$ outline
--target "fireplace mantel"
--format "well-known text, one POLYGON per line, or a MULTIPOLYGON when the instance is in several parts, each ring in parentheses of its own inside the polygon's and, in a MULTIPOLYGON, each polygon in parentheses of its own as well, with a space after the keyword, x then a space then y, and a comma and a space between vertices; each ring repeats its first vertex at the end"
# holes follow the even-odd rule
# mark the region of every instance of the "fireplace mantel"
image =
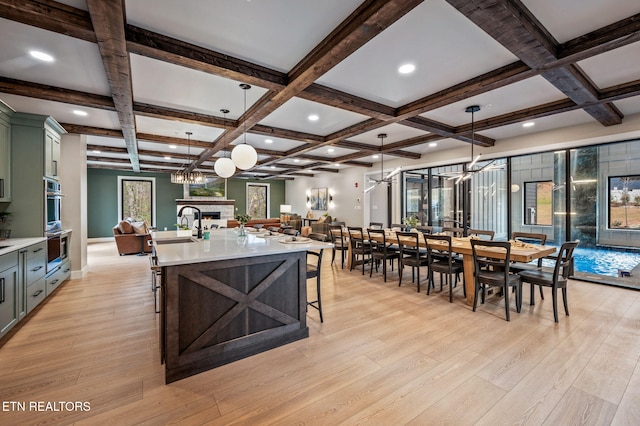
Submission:
POLYGON ((235 205, 235 200, 227 200, 205 199, 176 199, 176 205, 192 205, 196 206, 205 205, 211 205, 213 206, 218 205, 222 206, 223 205, 231 205, 231 206, 235 205))

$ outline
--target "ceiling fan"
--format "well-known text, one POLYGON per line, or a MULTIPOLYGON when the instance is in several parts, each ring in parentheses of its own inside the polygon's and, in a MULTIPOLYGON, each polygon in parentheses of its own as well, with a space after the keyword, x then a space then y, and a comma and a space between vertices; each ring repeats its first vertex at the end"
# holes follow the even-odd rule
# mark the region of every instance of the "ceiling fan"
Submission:
POLYGON ((381 141, 380 151, 381 153, 381 172, 380 174, 381 178, 379 179, 370 178, 369 183, 375 184, 365 189, 364 193, 368 193, 380 184, 384 184, 388 185, 392 182, 392 178, 396 175, 401 171, 401 167, 398 167, 384 176, 384 172, 383 147, 384 139, 388 135, 384 133, 382 133, 377 136, 381 141))
POLYGON ((455 184, 459 184, 461 182, 469 179, 474 175, 481 172, 503 168, 505 164, 495 164, 495 159, 480 168, 474 169, 474 167, 480 158, 481 154, 478 154, 474 157, 473 151, 475 143, 474 136, 475 138, 475 125, 474 114, 481 109, 479 105, 474 105, 466 107, 465 112, 471 113, 472 117, 471 123, 472 127, 471 133, 472 137, 471 144, 471 161, 463 172, 445 173, 443 174, 447 176, 447 180, 451 180, 455 179, 455 184))

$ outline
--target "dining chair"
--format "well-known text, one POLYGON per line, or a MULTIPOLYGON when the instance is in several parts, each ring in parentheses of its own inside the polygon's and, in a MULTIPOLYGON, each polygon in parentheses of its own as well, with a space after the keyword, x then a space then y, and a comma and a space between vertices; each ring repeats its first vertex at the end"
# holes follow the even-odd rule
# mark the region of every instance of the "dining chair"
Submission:
POLYGON ((369 227, 371 229, 383 229, 384 224, 381 222, 370 222, 369 227))
POLYGON ((463 236, 464 232, 463 228, 453 227, 442 227, 442 232, 453 237, 458 237, 458 238, 463 236))
MULTIPOLYGON (((307 301, 307 306, 311 306, 319 311, 320 321, 323 322, 323 317, 321 297, 321 267, 322 257, 324 249, 317 250, 319 251, 311 250, 307 251, 306 279, 316 278, 317 299, 313 301, 307 301), (314 262, 309 262, 309 256, 316 258, 314 262)), ((317 241, 325 242, 329 241, 329 237, 327 235, 319 233, 309 233, 308 238, 317 241)))
POLYGON ((333 225, 329 225, 329 229, 331 240, 334 245, 332 252, 332 257, 331 264, 333 264, 336 255, 336 251, 340 251, 341 259, 341 263, 342 269, 344 269, 345 253, 348 249, 348 242, 347 237, 344 233, 341 225, 335 225, 331 224, 333 225))
POLYGON ((510 260, 511 242, 476 240, 471 240, 471 244, 473 256, 475 276, 475 295, 473 309, 474 313, 477 308, 479 293, 482 293, 482 303, 484 303, 487 287, 501 287, 504 298, 506 320, 510 321, 509 287, 515 288, 516 302, 516 310, 520 314, 522 299, 522 283, 519 275, 510 273, 510 260), (487 255, 487 250, 499 252, 495 255, 487 255), (478 251, 483 251, 482 255, 478 251))
POLYGON ((399 286, 401 286, 404 266, 410 266, 412 269, 412 283, 415 279, 417 270, 417 292, 420 292, 420 267, 428 265, 427 253, 426 250, 421 250, 419 242, 419 239, 422 234, 414 232, 396 232, 399 249, 399 264, 398 268, 399 274, 399 286))
POLYGON ((390 226, 391 229, 398 229, 402 232, 406 231, 407 225, 401 224, 393 224, 393 222, 390 226))
POLYGON ((423 225, 417 225, 416 228, 419 231, 424 234, 432 234, 433 232, 433 226, 423 225))
POLYGON ((467 235, 470 236, 474 236, 478 237, 482 239, 492 240, 494 239, 495 231, 491 230, 469 229, 468 230, 467 235))
POLYGON ((376 272, 378 271, 378 263, 382 263, 384 283, 387 281, 387 267, 386 265, 388 260, 390 261, 392 270, 393 272, 393 263, 394 259, 399 259, 399 253, 397 249, 393 247, 391 243, 387 241, 385 231, 381 230, 368 229, 367 231, 371 245, 370 277, 372 276, 373 268, 375 262, 376 272))
MULTIPOLYGON (((460 274, 463 270, 463 265, 461 261, 455 258, 452 252, 452 245, 451 236, 445 235, 423 235, 427 248, 427 256, 429 269, 428 273, 429 278, 427 294, 429 295, 432 287, 435 288, 434 273, 437 272, 440 274, 440 291, 442 291, 443 285, 443 274, 445 277, 445 281, 449 288, 449 301, 452 303, 453 287, 457 286, 460 274), (431 244, 435 242, 443 244, 441 249, 434 248, 431 244), (452 283, 454 274, 456 280, 452 283)), ((466 297, 466 289, 464 293, 466 297)))
MULTIPOLYGON (((521 242, 541 245, 544 246, 546 242, 547 234, 542 233, 512 232, 512 241, 521 242)), ((543 257, 536 260, 538 261, 528 263, 522 262, 512 262, 510 266, 510 270, 515 273, 519 273, 525 270, 538 270, 542 268, 543 257)), ((533 300, 534 285, 531 283, 530 294, 530 299, 533 300)), ((544 299, 543 289, 541 285, 539 288, 541 299, 544 299)))
POLYGON ((362 275, 364 275, 365 265, 367 262, 371 260, 371 246, 369 242, 364 239, 365 234, 361 227, 347 227, 349 238, 349 244, 351 245, 351 249, 350 270, 353 270, 357 262, 357 256, 361 256, 362 270, 362 275))
MULTIPOLYGON (((518 273, 522 281, 525 282, 542 287, 551 287, 552 293, 554 320, 558 324, 557 295, 557 290, 561 289, 563 297, 563 302, 566 316, 569 316, 567 297, 567 282, 573 268, 573 251, 578 245, 580 241, 570 241, 562 244, 557 256, 555 265, 552 272, 540 269, 530 270, 524 270, 518 273)), ((530 305, 535 305, 533 288, 531 294, 530 305)))

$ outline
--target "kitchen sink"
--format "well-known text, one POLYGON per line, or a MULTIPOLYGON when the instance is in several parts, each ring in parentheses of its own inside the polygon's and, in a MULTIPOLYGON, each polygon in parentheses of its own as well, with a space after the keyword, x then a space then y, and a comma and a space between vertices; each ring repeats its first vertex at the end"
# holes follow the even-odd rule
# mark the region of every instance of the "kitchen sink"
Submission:
POLYGON ((157 245, 173 244, 188 243, 192 243, 197 242, 199 241, 195 238, 191 237, 174 237, 176 238, 171 238, 156 240, 155 239, 153 243, 157 245))

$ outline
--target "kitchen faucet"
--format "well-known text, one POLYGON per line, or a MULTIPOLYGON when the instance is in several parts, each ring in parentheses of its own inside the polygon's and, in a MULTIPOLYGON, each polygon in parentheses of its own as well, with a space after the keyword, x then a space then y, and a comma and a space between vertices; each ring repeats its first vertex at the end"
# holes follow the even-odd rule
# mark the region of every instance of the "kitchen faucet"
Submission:
POLYGON ((178 212, 178 217, 182 218, 182 213, 185 208, 191 208, 197 211, 198 213, 197 237, 199 239, 203 238, 202 237, 202 227, 201 222, 202 214, 200 209, 196 207, 192 206, 184 205, 178 212))

